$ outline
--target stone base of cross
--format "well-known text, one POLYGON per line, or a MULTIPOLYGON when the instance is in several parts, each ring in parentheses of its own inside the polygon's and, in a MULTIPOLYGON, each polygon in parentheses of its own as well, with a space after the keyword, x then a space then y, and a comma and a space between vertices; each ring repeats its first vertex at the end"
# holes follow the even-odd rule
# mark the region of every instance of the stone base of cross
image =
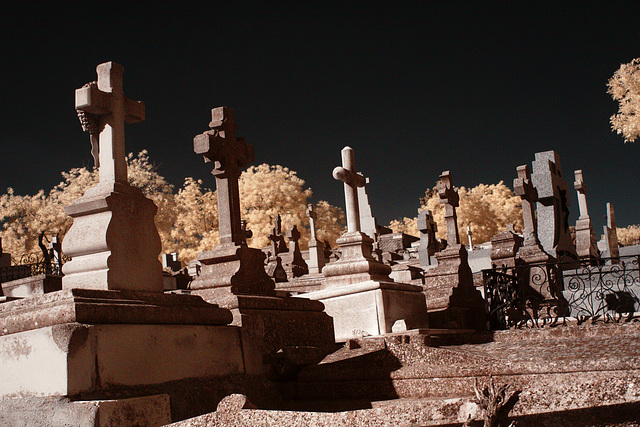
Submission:
POLYGON ((200 273, 191 284, 191 289, 227 288, 232 293, 238 295, 258 295, 271 296, 275 295, 275 284, 265 271, 264 265, 265 255, 261 250, 231 243, 224 243, 216 246, 213 250, 199 253, 197 260, 202 264, 200 273))
POLYGON ((154 203, 143 195, 141 189, 120 182, 101 183, 87 191, 85 195, 64 209, 74 220, 62 243, 62 251, 72 259, 63 265, 63 289, 77 288, 109 290, 128 290, 148 292, 163 292, 162 267, 158 257, 161 250, 161 242, 154 220, 157 209, 154 203))

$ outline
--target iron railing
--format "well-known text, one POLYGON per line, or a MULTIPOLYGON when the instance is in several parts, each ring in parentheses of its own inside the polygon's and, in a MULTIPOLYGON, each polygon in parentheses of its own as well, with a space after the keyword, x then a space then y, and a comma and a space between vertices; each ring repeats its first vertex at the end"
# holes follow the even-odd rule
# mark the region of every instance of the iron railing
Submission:
POLYGON ((640 308, 640 256, 623 256, 594 261, 564 263, 552 262, 527 264, 508 269, 483 270, 484 288, 488 314, 491 329, 501 329, 528 324, 544 324, 569 317, 575 318, 580 322, 590 319, 619 320, 632 317, 640 308))
POLYGON ((17 261, 13 261, 11 266, 3 267, 0 268, 0 283, 43 274, 62 276, 62 266, 67 259, 65 256, 59 256, 45 257, 41 254, 35 253, 22 255, 17 261))

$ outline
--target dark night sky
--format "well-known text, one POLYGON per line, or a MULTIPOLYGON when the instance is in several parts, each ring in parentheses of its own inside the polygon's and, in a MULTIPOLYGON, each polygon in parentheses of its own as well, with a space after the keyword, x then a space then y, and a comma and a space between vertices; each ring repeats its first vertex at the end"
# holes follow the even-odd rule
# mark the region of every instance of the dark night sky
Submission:
MULTIPOLYGON (((256 163, 282 164, 296 171, 314 191, 313 201, 322 199, 344 207, 342 185, 331 178, 331 170, 340 163, 340 149, 347 144, 355 149, 357 168, 371 178, 368 195, 379 222, 416 214, 419 199, 444 170, 451 170, 455 185, 472 186, 504 180, 511 188, 518 164, 531 163, 535 152, 555 149, 561 156, 564 177, 573 187, 573 170, 583 168, 590 210, 597 231, 602 229, 605 202, 613 202, 618 226, 639 223, 640 143, 628 144, 610 130, 609 119, 618 106, 606 93, 606 82, 620 65, 640 55, 640 2, 341 2, 259 3, 243 2, 213 2, 115 6, 108 2, 54 2, 4 6, 0 20, 1 65, 0 188, 12 187, 20 194, 32 194, 41 188, 49 189, 61 180, 59 172, 90 163, 90 146, 74 112, 74 89, 96 79, 95 66, 110 59, 125 65, 125 96, 146 102, 146 123, 127 126, 127 152, 147 149, 162 175, 178 187, 186 176, 201 178, 214 187, 209 166, 193 153, 192 138, 207 129, 211 108, 226 105, 234 108, 239 134, 255 147, 256 163)), ((572 222, 577 216, 576 191, 571 191, 572 222)))

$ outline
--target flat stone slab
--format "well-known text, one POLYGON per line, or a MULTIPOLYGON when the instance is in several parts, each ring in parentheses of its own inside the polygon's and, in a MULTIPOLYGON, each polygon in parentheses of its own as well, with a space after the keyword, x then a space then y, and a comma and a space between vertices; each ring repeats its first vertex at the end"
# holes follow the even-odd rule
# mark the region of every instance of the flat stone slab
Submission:
POLYGON ((42 327, 74 322, 88 324, 171 324, 194 325, 226 325, 231 323, 233 316, 229 311, 208 303, 198 296, 192 295, 154 293, 143 293, 128 291, 114 291, 79 289, 68 289, 34 297, 8 302, 0 305, 0 336, 36 329, 42 327))
POLYGON ((5 296, 9 297, 24 298, 41 295, 52 292, 58 291, 62 289, 62 278, 58 276, 46 274, 41 274, 35 276, 27 277, 15 280, 4 282, 0 285, 5 296))

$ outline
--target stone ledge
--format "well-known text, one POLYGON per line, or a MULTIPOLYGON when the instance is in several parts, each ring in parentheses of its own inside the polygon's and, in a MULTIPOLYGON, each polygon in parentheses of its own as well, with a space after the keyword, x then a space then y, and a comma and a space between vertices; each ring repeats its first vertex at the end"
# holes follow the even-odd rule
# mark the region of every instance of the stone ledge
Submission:
POLYGON ((226 325, 232 322, 232 315, 229 311, 208 303, 198 296, 155 293, 146 293, 127 291, 114 291, 75 289, 68 289, 39 296, 0 304, 0 336, 64 323, 103 324, 172 324, 195 325, 226 325))

